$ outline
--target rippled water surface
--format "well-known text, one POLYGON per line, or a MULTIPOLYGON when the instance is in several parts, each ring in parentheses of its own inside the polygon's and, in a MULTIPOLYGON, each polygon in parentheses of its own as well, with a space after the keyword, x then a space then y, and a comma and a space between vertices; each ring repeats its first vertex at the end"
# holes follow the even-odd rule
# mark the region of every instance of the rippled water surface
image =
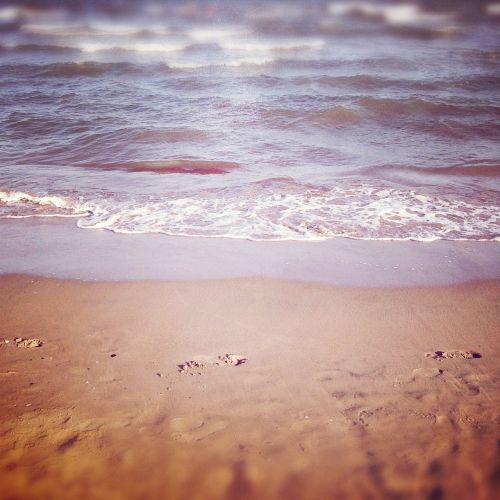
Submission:
POLYGON ((40 2, 0 6, 0 217, 57 216, 74 217, 80 228, 104 228, 119 232, 268 239, 321 239, 342 236, 366 239, 500 239, 500 166, 499 37, 500 4, 484 2, 428 2, 418 3, 346 2, 108 2, 104 8, 96 2, 74 2, 72 9, 61 7, 61 2, 40 2))

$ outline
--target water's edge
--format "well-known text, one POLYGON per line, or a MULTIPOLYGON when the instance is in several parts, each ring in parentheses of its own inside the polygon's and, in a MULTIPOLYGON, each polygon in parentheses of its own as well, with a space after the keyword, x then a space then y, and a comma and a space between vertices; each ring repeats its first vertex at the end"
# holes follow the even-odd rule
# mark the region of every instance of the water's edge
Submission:
POLYGON ((500 252, 498 244, 493 242, 466 242, 438 241, 426 243, 408 241, 404 242, 364 241, 340 238, 321 242, 259 242, 218 238, 187 238, 148 234, 130 236, 101 230, 80 231, 71 220, 11 219, 0 221, 0 274, 25 274, 91 281, 111 281, 152 279, 173 280, 197 280, 245 277, 262 277, 364 287, 402 287, 444 285, 500 278, 500 252))

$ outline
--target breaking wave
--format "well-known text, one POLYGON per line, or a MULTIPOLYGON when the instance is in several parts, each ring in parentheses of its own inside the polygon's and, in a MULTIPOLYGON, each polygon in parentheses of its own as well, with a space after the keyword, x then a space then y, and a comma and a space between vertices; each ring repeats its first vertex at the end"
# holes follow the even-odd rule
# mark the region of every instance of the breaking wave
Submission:
POLYGON ((38 216, 45 217, 79 217, 87 214, 88 212, 81 203, 66 197, 55 195, 35 195, 23 192, 15 191, 0 191, 0 218, 21 218, 38 216))
POLYGON ((406 240, 431 241, 440 239, 457 240, 500 240, 500 206, 496 192, 482 193, 481 201, 476 201, 450 194, 430 195, 411 189, 394 188, 389 185, 372 185, 360 182, 341 182, 329 188, 299 183, 289 178, 274 178, 230 188, 214 188, 194 193, 166 194, 162 196, 109 197, 104 195, 98 196, 40 195, 8 191, 0 191, 0 217, 61 216, 78 217, 77 225, 81 228, 106 229, 119 233, 161 233, 174 236, 220 237, 256 240, 321 240, 340 237, 375 240, 406 240))

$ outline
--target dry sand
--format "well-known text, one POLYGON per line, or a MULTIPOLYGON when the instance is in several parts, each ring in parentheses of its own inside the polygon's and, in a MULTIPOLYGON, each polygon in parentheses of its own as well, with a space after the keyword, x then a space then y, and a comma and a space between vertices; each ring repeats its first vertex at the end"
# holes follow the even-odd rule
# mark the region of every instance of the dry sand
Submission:
POLYGON ((500 282, 488 282, 457 286, 404 289, 364 289, 259 279, 239 279, 218 281, 89 283, 18 276, 0 277, 0 336, 10 341, 0 343, 0 498, 207 499, 463 498, 488 499, 498 494, 499 470, 500 282))

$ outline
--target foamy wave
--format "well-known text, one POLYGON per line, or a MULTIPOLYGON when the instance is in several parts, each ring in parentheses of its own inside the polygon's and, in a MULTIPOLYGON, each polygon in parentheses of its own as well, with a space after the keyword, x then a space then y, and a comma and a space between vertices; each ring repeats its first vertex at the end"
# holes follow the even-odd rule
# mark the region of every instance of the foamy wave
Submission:
POLYGON ((103 51, 118 50, 136 52, 171 52, 180 51, 188 47, 188 43, 174 42, 170 41, 156 42, 141 42, 136 41, 132 42, 120 42, 119 44, 115 42, 83 42, 77 47, 84 52, 91 53, 103 51))
POLYGON ((26 23, 21 26, 22 31, 29 34, 39 35, 76 36, 112 36, 127 37, 141 35, 145 33, 159 35, 169 35, 169 30, 166 26, 152 24, 142 25, 114 23, 96 22, 88 24, 65 22, 47 22, 42 22, 26 23))
POLYGON ((486 5, 486 11, 488 15, 493 16, 500 16, 500 2, 493 2, 495 3, 490 3, 486 5))
POLYGON ((168 63, 168 67, 174 69, 184 69, 184 70, 222 67, 233 68, 242 68, 246 67, 270 65, 276 62, 275 58, 267 57, 262 57, 257 56, 253 57, 246 57, 230 60, 222 61, 216 61, 209 63, 202 63, 182 62, 168 63))
POLYGON ((44 205, 53 206, 57 208, 63 208, 67 207, 68 203, 66 199, 56 196, 34 196, 23 192, 13 191, 8 191, 4 192, 0 192, 0 202, 8 204, 17 203, 31 203, 40 205, 44 205))
MULTIPOLYGON (((34 44, 23 46, 4 46, 6 48, 30 50, 63 51, 80 51, 84 53, 91 54, 102 52, 121 51, 126 52, 151 53, 192 52, 194 48, 208 50, 212 49, 233 51, 251 54, 260 53, 277 53, 291 51, 317 49, 324 46, 325 42, 321 40, 271 41, 256 40, 252 42, 231 41, 216 43, 200 43, 194 44, 190 41, 168 40, 147 41, 135 40, 114 40, 110 41, 84 41, 73 45, 57 46, 38 46, 34 44)), ((261 56, 251 56, 250 57, 260 58, 261 56)))
POLYGON ((342 237, 361 239, 434 241, 438 239, 461 240, 500 240, 500 206, 495 201, 495 194, 482 193, 482 199, 476 202, 450 195, 437 196, 385 186, 376 186, 359 183, 343 183, 330 188, 301 184, 287 178, 251 183, 234 188, 210 189, 193 194, 171 195, 159 197, 113 198, 104 196, 85 200, 56 196, 40 196, 19 192, 2 192, 0 196, 0 217, 26 216, 78 216, 77 226, 81 228, 101 228, 120 233, 160 233, 176 236, 221 237, 257 240, 320 240, 342 237))
POLYGON ((92 32, 101 34, 102 35, 125 36, 126 37, 134 35, 140 35, 144 33, 160 35, 166 35, 170 33, 170 29, 164 25, 160 24, 152 24, 151 22, 146 24, 128 24, 112 22, 104 22, 95 22, 90 24, 89 27, 92 32))
POLYGON ((240 40, 228 41, 220 42, 220 46, 228 50, 234 50, 252 52, 268 51, 266 52, 281 51, 303 49, 311 49, 320 48, 325 45, 325 41, 320 39, 314 39, 312 40, 304 39, 285 41, 268 41, 256 39, 255 41, 243 42, 240 40))
POLYGON ((187 31, 187 34, 191 39, 202 42, 212 42, 210 41, 220 42, 226 39, 245 37, 249 35, 249 31, 240 27, 224 26, 206 26, 204 27, 193 28, 187 31))
POLYGON ((42 22, 44 23, 26 23, 21 26, 21 31, 28 34, 39 35, 75 36, 94 35, 95 31, 88 26, 78 24, 58 23, 42 22))
POLYGON ((355 14, 375 18, 383 18, 386 22, 394 24, 431 23, 451 21, 455 18, 453 13, 424 12, 417 3, 404 3, 397 5, 387 4, 377 4, 372 2, 362 1, 351 1, 349 2, 341 2, 331 3, 328 10, 335 15, 355 14))
POLYGON ((14 21, 18 18, 19 14, 18 9, 14 6, 6 6, 0 8, 0 21, 7 22, 14 21))
POLYGON ((17 191, 0 191, 0 217, 5 218, 19 218, 39 216, 79 217, 88 213, 84 206, 72 199, 56 195, 33 195, 28 193, 17 191))

